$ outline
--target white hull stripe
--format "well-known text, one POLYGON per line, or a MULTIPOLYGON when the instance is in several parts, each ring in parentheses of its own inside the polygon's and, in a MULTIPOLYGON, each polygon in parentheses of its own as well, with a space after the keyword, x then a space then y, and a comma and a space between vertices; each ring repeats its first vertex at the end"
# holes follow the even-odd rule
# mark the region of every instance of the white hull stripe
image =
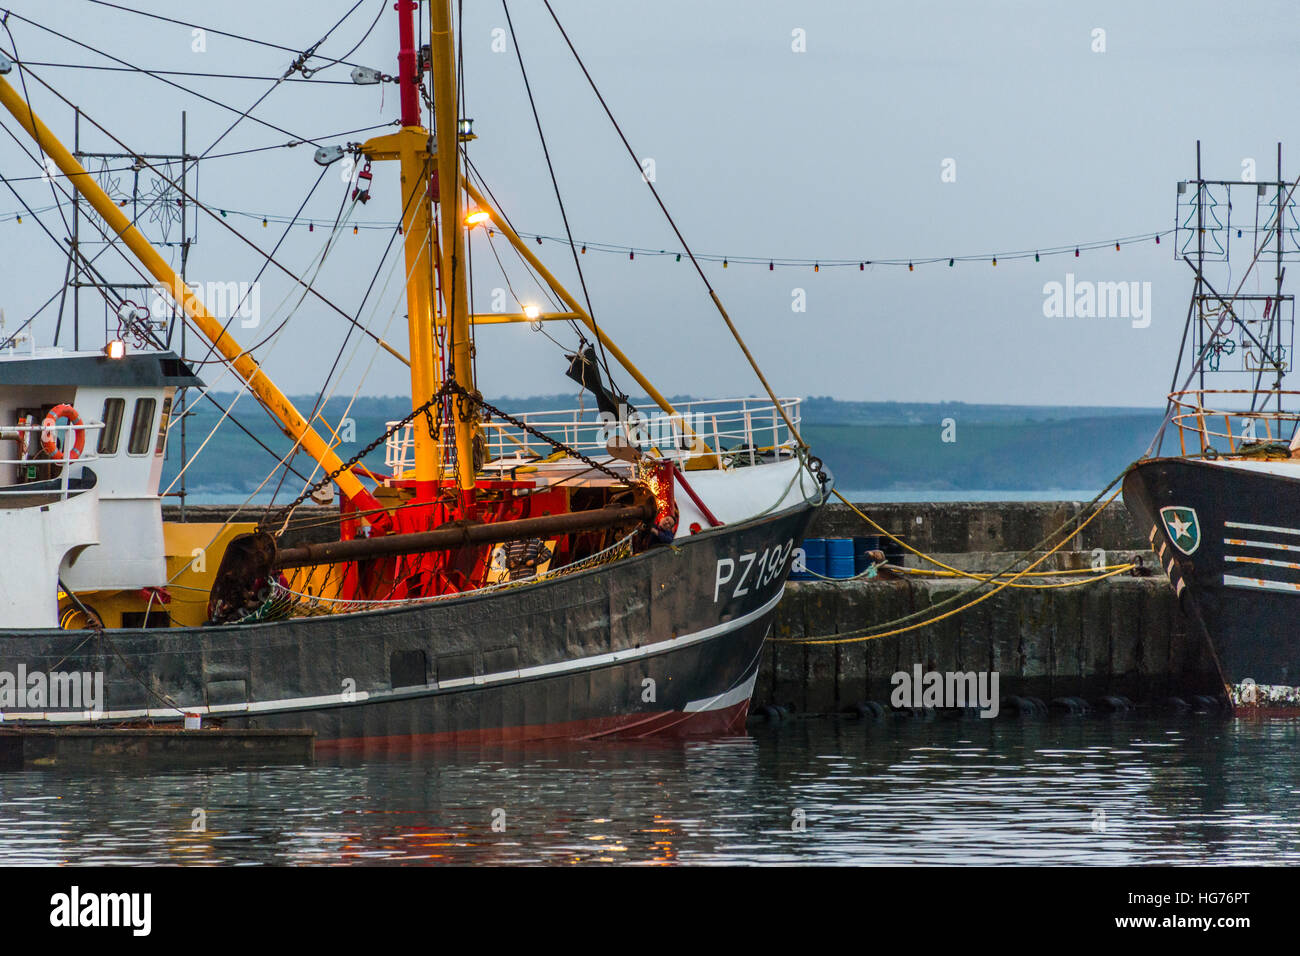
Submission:
POLYGON ((1230 521, 1224 521, 1225 528, 1235 528, 1245 530, 1271 532, 1296 536, 1300 536, 1300 529, 1295 529, 1277 526, 1262 525, 1230 521))
POLYGON ((1300 563, 1283 561, 1256 557, 1227 555, 1224 562, 1234 562, 1261 565, 1291 569, 1296 570, 1300 570, 1300 563))
POLYGON ((755 667, 748 679, 730 690, 714 697, 687 703, 683 708, 683 712, 689 713, 724 709, 749 700, 752 696, 759 669, 755 667))
POLYGON ((1300 583, 1290 583, 1273 581, 1256 578, 1249 578, 1225 574, 1223 580, 1224 586, 1258 590, 1277 591, 1300 594, 1300 583))
POLYGON ((1227 545, 1241 547, 1251 547, 1292 552, 1300 552, 1300 544, 1286 544, 1274 542, 1264 542, 1240 539, 1228 538, 1224 538, 1224 544, 1227 545))
POLYGON ((0 723, 31 721, 58 723, 73 723, 151 718, 178 719, 181 712, 212 716, 236 716, 248 714, 273 713, 430 696, 444 690, 510 682, 592 669, 610 664, 650 657, 702 642, 741 628, 771 612, 783 597, 784 587, 762 606, 739 617, 696 632, 631 649, 503 672, 445 681, 429 685, 370 692, 359 691, 317 696, 219 705, 186 705, 179 708, 161 707, 99 712, 11 712, 0 715, 0 723))

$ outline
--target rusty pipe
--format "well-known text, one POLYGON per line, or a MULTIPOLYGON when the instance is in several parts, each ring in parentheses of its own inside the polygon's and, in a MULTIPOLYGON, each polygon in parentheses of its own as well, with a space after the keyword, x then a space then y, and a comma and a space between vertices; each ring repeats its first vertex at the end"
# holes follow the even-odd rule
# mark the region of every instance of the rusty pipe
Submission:
POLYGON ((653 521, 656 509, 650 504, 628 506, 604 507, 592 510, 489 523, 454 522, 429 531, 306 545, 278 550, 272 565, 277 569, 453 549, 530 538, 536 538, 653 521))

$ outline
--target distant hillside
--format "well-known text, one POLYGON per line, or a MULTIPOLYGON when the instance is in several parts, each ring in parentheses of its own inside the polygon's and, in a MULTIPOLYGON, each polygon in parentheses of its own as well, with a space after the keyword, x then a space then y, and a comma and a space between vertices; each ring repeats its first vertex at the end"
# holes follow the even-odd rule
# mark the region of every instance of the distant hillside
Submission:
MULTIPOLYGON (((1152 415, 1152 409, 1097 406, 1043 406, 970 404, 959 402, 927 403, 873 402, 844 402, 825 396, 809 396, 802 404, 804 420, 817 424, 892 425, 916 425, 937 424, 947 417, 968 424, 1018 424, 1094 418, 1104 419, 1152 415)), ((1157 412, 1155 422, 1159 423, 1161 413, 1157 412)))
MULTIPOLYGON (((811 397, 802 404, 804 436, 833 471, 840 487, 848 489, 974 491, 993 489, 1029 491, 1099 488, 1145 450, 1162 417, 1161 410, 1130 408, 992 405, 949 403, 840 402, 828 397, 811 397), (953 442, 942 441, 945 419, 954 421, 953 442)), ((290 444, 258 404, 246 395, 234 405, 234 418, 274 451, 274 457, 229 420, 222 424, 186 473, 187 489, 198 500, 241 500, 253 492, 290 444)), ((358 398, 349 413, 355 424, 355 440, 340 450, 348 458, 409 411, 409 400, 401 397, 358 398)), ((187 423, 187 447, 190 454, 205 440, 222 414, 206 399, 195 406, 187 423)), ((519 412, 575 407, 573 394, 496 399, 493 404, 519 412)), ((179 429, 172 430, 163 487, 171 483, 180 462, 179 429)), ((301 489, 303 479, 290 475, 275 500, 287 501, 301 489)), ((337 422, 346 408, 346 399, 336 399, 327 404, 325 418, 337 422)), ((382 444, 364 460, 376 471, 384 468, 382 444)), ((300 453, 292 464, 303 476, 310 474, 314 463, 300 453)), ((312 407, 314 396, 293 398, 304 413, 312 407)), ((262 501, 278 486, 279 474, 258 495, 262 501)), ((231 407, 232 393, 213 396, 223 407, 231 407)), ((633 403, 646 408, 650 403, 641 398, 633 403)), ((671 396, 678 402, 690 396, 671 396)))
POLYGON ((801 433, 832 470, 840 488, 884 490, 992 490, 1027 491, 1099 489, 1144 452, 1162 418, 1161 412, 1100 417, 1070 417, 1063 408, 1055 419, 983 424, 956 419, 955 442, 943 443, 938 418, 932 424, 890 425, 813 424, 806 417, 801 433))

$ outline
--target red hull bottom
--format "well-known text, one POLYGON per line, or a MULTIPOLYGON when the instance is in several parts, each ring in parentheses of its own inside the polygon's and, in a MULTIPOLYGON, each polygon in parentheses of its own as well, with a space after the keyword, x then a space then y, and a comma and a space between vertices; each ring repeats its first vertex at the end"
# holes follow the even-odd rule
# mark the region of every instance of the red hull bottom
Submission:
POLYGON ((372 754, 401 753, 450 747, 472 747, 547 741, 580 741, 646 739, 679 739, 706 736, 736 735, 743 732, 750 702, 746 700, 724 708, 691 712, 669 711, 651 715, 634 715, 596 718, 569 722, 435 733, 332 739, 317 741, 317 753, 340 754, 372 754))

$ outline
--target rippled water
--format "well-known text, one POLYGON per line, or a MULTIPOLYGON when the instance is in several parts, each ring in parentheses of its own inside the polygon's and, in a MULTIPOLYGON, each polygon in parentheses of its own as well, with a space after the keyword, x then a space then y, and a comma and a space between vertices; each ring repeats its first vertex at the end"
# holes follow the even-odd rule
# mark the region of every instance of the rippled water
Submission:
POLYGON ((256 769, 159 772, 43 770, 0 772, 0 864, 29 863, 591 863, 930 863, 1239 864, 1300 863, 1300 764, 1295 760, 1300 722, 1252 722, 1190 717, 1162 720, 1104 718, 864 722, 814 719, 753 727, 747 737, 702 742, 577 745, 454 751, 413 758, 256 769))

